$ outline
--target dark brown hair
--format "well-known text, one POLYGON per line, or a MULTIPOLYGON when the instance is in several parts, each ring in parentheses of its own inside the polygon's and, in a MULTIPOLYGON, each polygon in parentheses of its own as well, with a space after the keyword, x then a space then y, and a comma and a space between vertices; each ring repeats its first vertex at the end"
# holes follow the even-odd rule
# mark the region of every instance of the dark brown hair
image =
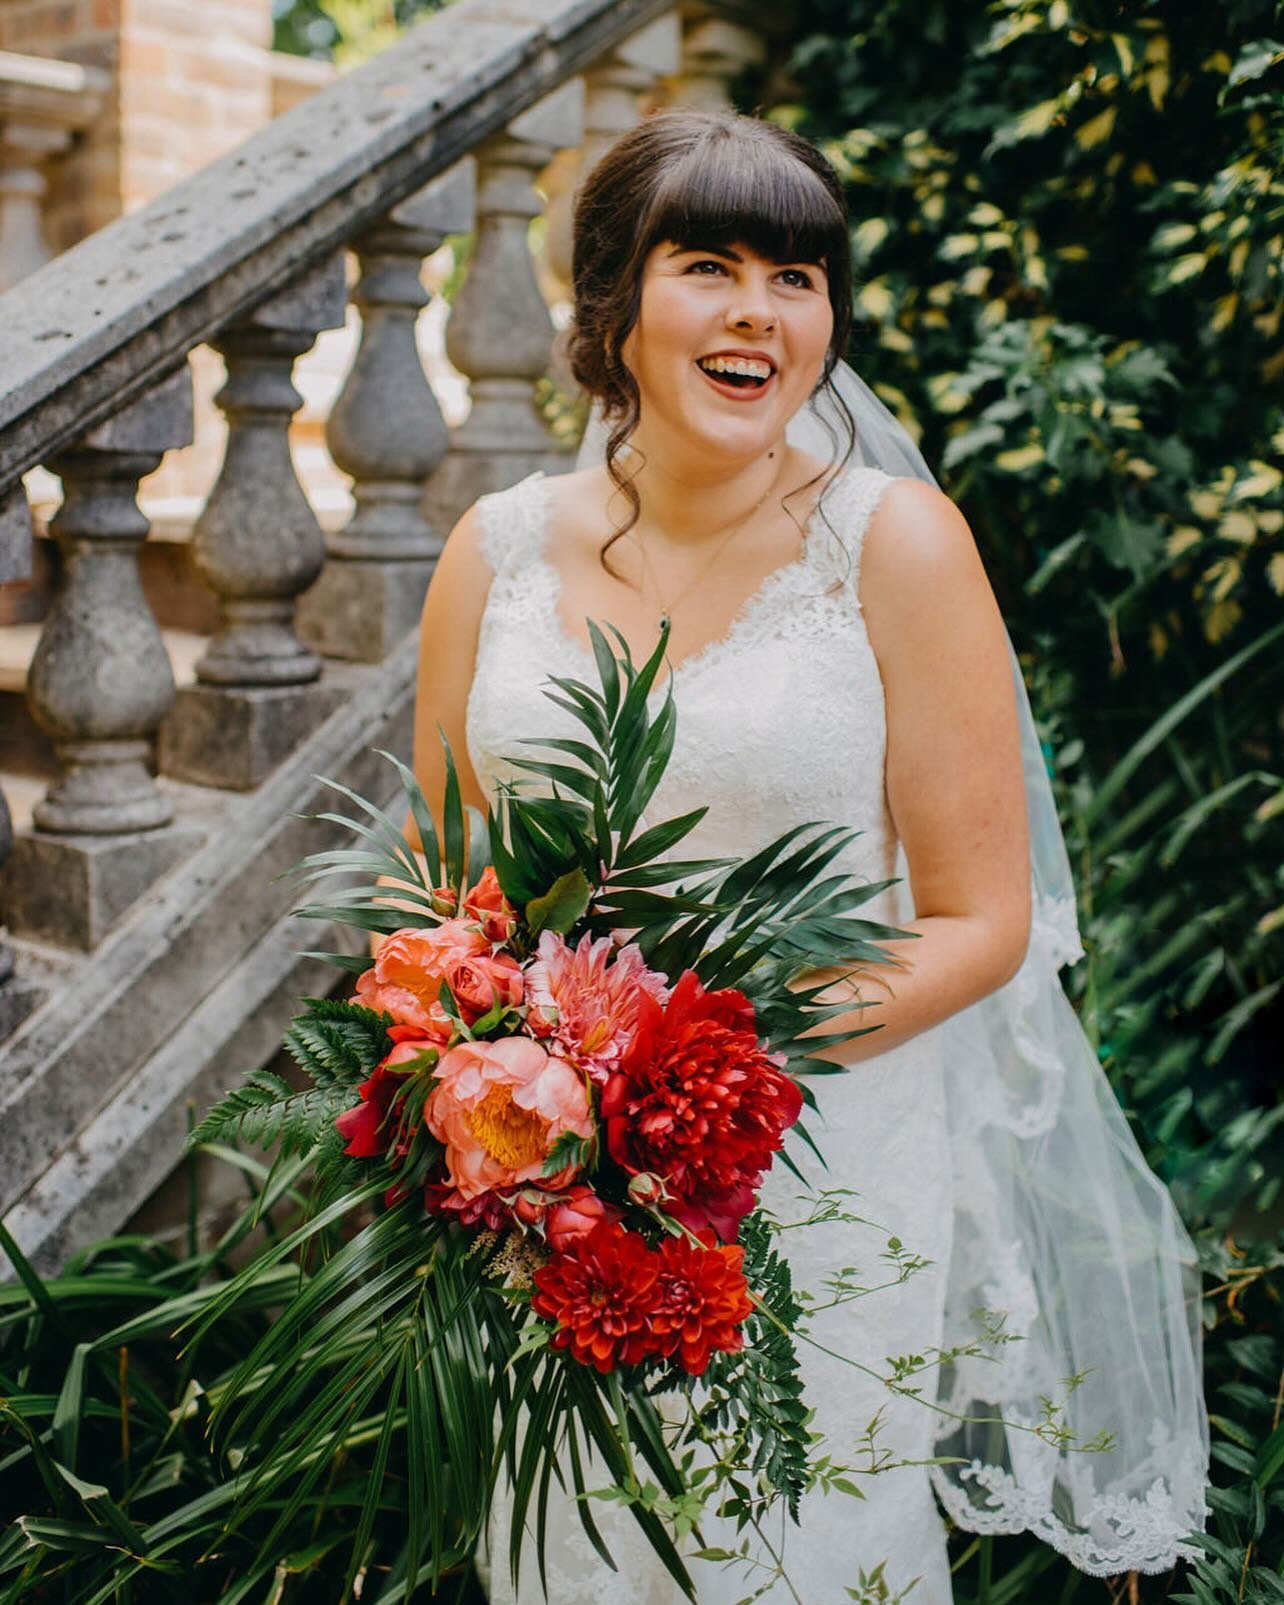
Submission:
POLYGON ((639 316, 643 265, 654 246, 667 240, 690 250, 742 245, 773 262, 824 264, 833 314, 833 333, 817 389, 829 387, 835 410, 845 422, 844 464, 855 447, 855 422, 829 379, 847 347, 851 323, 852 272, 847 212, 840 183, 831 166, 808 141, 778 126, 729 111, 677 108, 654 112, 614 142, 588 175, 576 202, 573 231, 573 321, 566 348, 574 377, 589 395, 601 401, 609 432, 604 455, 608 472, 629 503, 630 515, 602 551, 632 527, 640 514, 640 499, 631 478, 621 470, 616 459, 639 421, 640 400, 636 382, 622 359, 622 347, 639 316))

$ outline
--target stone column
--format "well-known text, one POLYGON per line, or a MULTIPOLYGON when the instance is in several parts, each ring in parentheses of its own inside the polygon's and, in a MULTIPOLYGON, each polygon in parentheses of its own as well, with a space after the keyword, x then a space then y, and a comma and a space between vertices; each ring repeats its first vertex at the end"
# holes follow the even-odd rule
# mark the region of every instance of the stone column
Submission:
POLYGON ((174 680, 161 635, 144 598, 138 571, 139 549, 150 528, 135 499, 139 480, 156 468, 165 452, 192 440, 192 398, 187 365, 52 459, 49 467, 62 478, 65 500, 49 525, 62 553, 63 574, 28 671, 28 698, 33 717, 52 736, 62 772, 33 811, 34 830, 20 833, 4 875, 5 912, 15 931, 66 945, 92 948, 119 915, 193 844, 192 833, 172 828, 173 800, 156 786, 149 768, 154 735, 174 697, 174 680))
POLYGON ((471 382, 471 412, 454 436, 448 457, 428 482, 425 505, 435 526, 446 531, 480 494, 506 487, 539 468, 555 473, 567 467, 569 447, 554 436, 534 406, 534 387, 548 372, 554 328, 536 278, 528 241, 529 223, 543 207, 533 182, 557 149, 580 142, 582 126, 583 81, 571 79, 479 147, 476 242, 467 277, 454 302, 445 338, 448 358, 471 382))
MULTIPOLYGON (((44 998, 43 990, 15 972, 13 954, 6 940, 4 931, 0 928, 0 1042, 9 1036, 44 998)), ((0 866, 4 866, 12 847, 13 835, 9 811, 4 795, 0 791, 0 866)))
POLYGON ((661 77, 676 75, 681 65, 681 28, 676 9, 659 17, 620 44, 585 74, 584 140, 569 162, 562 157, 552 165, 544 183, 550 188, 545 264, 569 294, 571 282, 573 201, 581 183, 613 141, 639 121, 641 97, 652 91, 661 77))
POLYGON ((43 210, 47 189, 45 164, 69 148, 74 133, 88 125, 97 115, 110 80, 105 72, 75 63, 0 52, 0 293, 43 265, 53 254, 45 233, 43 210))
POLYGON ((324 560, 324 537, 293 468, 288 439, 289 423, 303 401, 292 382, 293 363, 323 329, 342 325, 346 293, 342 258, 337 254, 210 342, 227 360, 227 383, 215 400, 228 419, 229 431, 221 472, 193 533, 192 554, 197 571, 219 599, 220 627, 196 668, 198 684, 183 688, 161 731, 160 760, 164 773, 199 784, 234 789, 253 789, 335 706, 334 693, 315 684, 322 662, 299 638, 294 629, 296 598, 316 580, 324 560))
POLYGON ((447 428, 423 370, 416 341, 416 319, 428 299, 420 279, 422 261, 452 233, 464 233, 473 225, 473 165, 466 161, 442 175, 353 242, 361 273, 352 297, 362 314, 361 340, 352 367, 326 424, 326 440, 335 464, 354 478, 355 511, 345 528, 327 538, 327 561, 320 577, 299 603, 299 632, 309 644, 327 655, 364 662, 380 661, 407 630, 415 627, 444 532, 431 528, 421 509, 425 479, 444 459, 449 442, 447 428))
POLYGON ((681 69, 671 85, 672 103, 715 109, 731 107, 730 85, 744 69, 764 60, 765 48, 762 38, 747 28, 709 13, 704 7, 684 8, 681 69))

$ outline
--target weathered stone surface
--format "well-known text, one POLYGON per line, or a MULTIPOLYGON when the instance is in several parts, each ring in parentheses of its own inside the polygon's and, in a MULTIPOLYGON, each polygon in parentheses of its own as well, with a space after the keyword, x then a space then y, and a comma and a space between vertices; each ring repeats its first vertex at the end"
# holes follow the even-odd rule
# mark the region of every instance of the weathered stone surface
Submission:
POLYGON ((0 584, 28 578, 31 574, 33 531, 29 505, 23 485, 19 484, 0 494, 0 584))
POLYGON ((326 684, 275 689, 219 687, 196 685, 182 687, 160 733, 158 757, 163 774, 199 785, 245 791, 257 786, 336 709, 343 699, 341 690, 326 684))
POLYGON ((96 947, 129 908, 133 907, 153 886, 156 881, 198 848, 202 839, 197 831, 179 826, 127 835, 103 836, 60 836, 37 831, 18 833, 8 862, 0 871, 0 904, 7 924, 18 935, 86 951, 96 947))
POLYGON ((439 247, 451 230, 471 228, 473 212, 472 162, 450 171, 353 241, 361 275, 352 297, 362 316, 361 340, 350 371, 326 424, 326 439, 334 462, 354 479, 355 510, 347 525, 326 540, 330 558, 414 560, 435 559, 442 543, 423 517, 420 504, 424 480, 443 458, 448 446, 447 428, 420 361, 415 332, 418 315, 428 299, 421 282, 422 259, 439 247))
POLYGON ((301 638, 324 656, 373 663, 386 656, 406 633, 416 628, 434 562, 365 562, 329 558, 316 584, 300 599, 298 625, 301 638))
POLYGON ((369 62, 346 73, 234 151, 154 201, 94 234, 10 291, 0 306, 0 370, 7 379, 0 400, 0 491, 94 422, 145 390, 193 346, 296 277, 301 264, 320 260, 626 36, 668 8, 671 0, 459 0, 369 62))
POLYGON ((325 993, 337 972, 320 962, 299 957, 302 926, 287 917, 279 920, 132 1076, 129 1083, 55 1159, 5 1218, 22 1251, 44 1274, 54 1273, 76 1251, 119 1228, 182 1160, 189 1109, 199 1118, 212 1103, 243 1081, 246 1068, 269 1060, 304 996, 325 993))
MULTIPOLYGON (((15 973, 13 955, 4 931, 0 928, 0 1040, 9 1035, 43 998, 42 992, 15 973)), ((6 799, 0 791, 0 868, 5 863, 11 851, 13 837, 11 820, 6 799)))
MULTIPOLYGON (((78 1135, 92 1141, 94 1114, 113 1099, 134 1100, 134 1077, 183 1030, 206 998, 236 969, 297 900, 292 881, 279 878, 306 854, 348 840, 335 828, 297 816, 333 806, 338 799, 314 777, 327 776, 371 797, 391 801, 396 781, 374 748, 410 754, 416 643, 409 638, 381 665, 336 668, 347 700, 256 792, 246 795, 178 790, 180 823, 200 824, 206 844, 111 933, 65 988, 26 1021, 0 1051, 0 1209, 10 1209, 78 1135)), ((82 1214, 81 1198, 51 1188, 50 1207, 66 1221, 82 1214)), ((325 931, 295 922, 297 948, 325 945, 325 931)), ((134 1145, 156 1144, 168 1164, 174 1154, 167 1135, 151 1136, 146 1121, 134 1145)), ((115 1222, 90 1210, 82 1221, 97 1235, 115 1222)), ((235 987, 227 995, 229 1009, 237 1009, 235 987)), ((255 971, 251 963, 242 970, 247 986, 255 971)), ((240 1060, 230 1068, 234 1076, 248 1067, 240 1060)), ((151 1179, 124 1212, 144 1197, 151 1179)))
MULTIPOLYGON (((447 533, 472 503, 481 495, 506 488, 536 471, 563 472, 573 467, 573 459, 569 453, 548 449, 520 452, 464 453, 452 450, 425 487, 424 502, 429 520, 447 533)), ((529 399, 521 398, 516 405, 530 407, 529 399)))
POLYGON ((186 364, 151 393, 90 432, 51 464, 64 483, 64 502, 49 526, 62 553, 62 579, 44 624, 27 680, 31 714, 52 737, 63 772, 34 811, 37 827, 47 832, 115 834, 160 828, 172 817, 170 801, 156 788, 147 767, 153 735, 174 697, 174 683, 166 650, 141 588, 138 554, 150 526, 135 501, 139 479, 158 465, 164 452, 192 439, 192 390, 186 364))
POLYGON ((199 575, 219 598, 221 626, 197 666, 197 678, 206 684, 230 687, 301 685, 317 678, 322 668, 319 660, 294 633, 295 598, 317 579, 325 557, 321 528, 295 473, 288 437, 290 419, 303 402, 291 379, 294 359, 312 346, 320 329, 341 325, 344 315, 344 269, 337 255, 212 342, 227 360, 228 379, 215 400, 228 419, 229 431, 221 472, 193 531, 192 558, 199 575))

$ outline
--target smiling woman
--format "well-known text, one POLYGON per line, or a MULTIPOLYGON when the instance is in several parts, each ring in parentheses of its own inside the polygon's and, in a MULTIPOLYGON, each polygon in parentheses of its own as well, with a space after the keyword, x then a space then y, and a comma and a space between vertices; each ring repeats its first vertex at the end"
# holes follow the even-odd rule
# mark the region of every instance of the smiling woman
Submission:
MULTIPOLYGON (((701 1605, 753 1597, 825 1605, 865 1596, 950 1605, 950 1569, 932 1481, 957 1522, 979 1532, 1032 1527, 1097 1572, 1168 1563, 1200 1507, 1198 1359, 1181 1300, 1181 1240, 1159 1185, 1120 1144, 1122 1117, 1091 1108, 1066 1151, 1112 1181, 1101 1239, 1086 1240, 1076 1168, 1058 1170, 1059 1199, 1037 1198, 1032 1177, 1044 1163, 1017 1139, 1048 1136, 1069 1065, 1064 1107, 1081 1115, 1098 1090, 1043 937, 1032 944, 1032 865, 1018 704, 1007 635, 966 519, 937 486, 857 460, 855 419, 833 381, 848 338, 852 285, 847 222, 837 178, 814 148, 781 128, 725 113, 659 112, 616 142, 585 181, 575 215, 571 363, 602 424, 602 462, 482 498, 452 531, 424 607, 416 724, 416 773, 434 806, 446 787, 439 728, 453 747, 464 799, 483 809, 523 775, 512 760, 532 731, 574 740, 579 728, 539 682, 593 672, 586 619, 612 624, 641 661, 665 618, 677 720, 672 757, 647 810, 654 821, 700 813, 682 856, 743 858, 816 819, 854 830, 834 869, 868 886, 867 916, 893 928, 890 971, 796 976, 837 1006, 829 1029, 863 1033, 828 1054, 847 1068, 821 1082, 809 1122, 824 1162, 799 1147, 764 1179, 763 1201, 781 1223, 795 1285, 815 1297, 799 1361, 828 1469, 800 1500, 800 1531, 745 1532, 705 1511, 700 1534, 739 1561, 692 1560, 701 1605), (1077 1392, 1078 1421, 1136 1408, 1116 1481, 1036 1434, 1038 1404, 1003 1430, 995 1404, 1053 1398, 1078 1371, 1102 1373, 1077 1392), (954 1353, 940 1399, 982 1406, 988 1439, 968 1444, 951 1482, 938 1466, 935 1357, 954 1353), (1102 1365, 1106 1313, 1135 1297, 1158 1340, 1102 1365), (834 426, 824 456, 800 448, 790 433, 818 396, 834 426), (1090 1300, 1059 1280, 1058 1236, 1093 1274, 1090 1300), (1030 1340, 1006 1364, 1006 1318, 1030 1340), (1170 1482, 1154 1444, 1177 1442, 1170 1482), (1029 1005, 1059 1012, 1050 1034, 1029 1005), (1007 999, 993 1019, 975 1011, 997 995, 1007 999)), ((621 1572, 597 1559, 573 1499, 552 1494, 541 1545, 557 1605, 676 1605, 677 1588, 620 1504, 593 1510, 621 1572)), ((533 1605, 544 1595, 530 1554, 515 1593, 507 1573, 508 1515, 501 1495, 493 1523, 492 1605, 533 1605)))

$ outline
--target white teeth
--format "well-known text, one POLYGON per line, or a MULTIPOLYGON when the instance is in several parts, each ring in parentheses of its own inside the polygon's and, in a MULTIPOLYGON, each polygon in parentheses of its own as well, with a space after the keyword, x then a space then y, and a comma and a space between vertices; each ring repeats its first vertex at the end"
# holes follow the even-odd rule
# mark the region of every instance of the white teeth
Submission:
POLYGON ((699 359, 699 365, 707 371, 715 373, 725 373, 765 380, 771 376, 772 370, 770 364, 759 360, 713 356, 699 359))

